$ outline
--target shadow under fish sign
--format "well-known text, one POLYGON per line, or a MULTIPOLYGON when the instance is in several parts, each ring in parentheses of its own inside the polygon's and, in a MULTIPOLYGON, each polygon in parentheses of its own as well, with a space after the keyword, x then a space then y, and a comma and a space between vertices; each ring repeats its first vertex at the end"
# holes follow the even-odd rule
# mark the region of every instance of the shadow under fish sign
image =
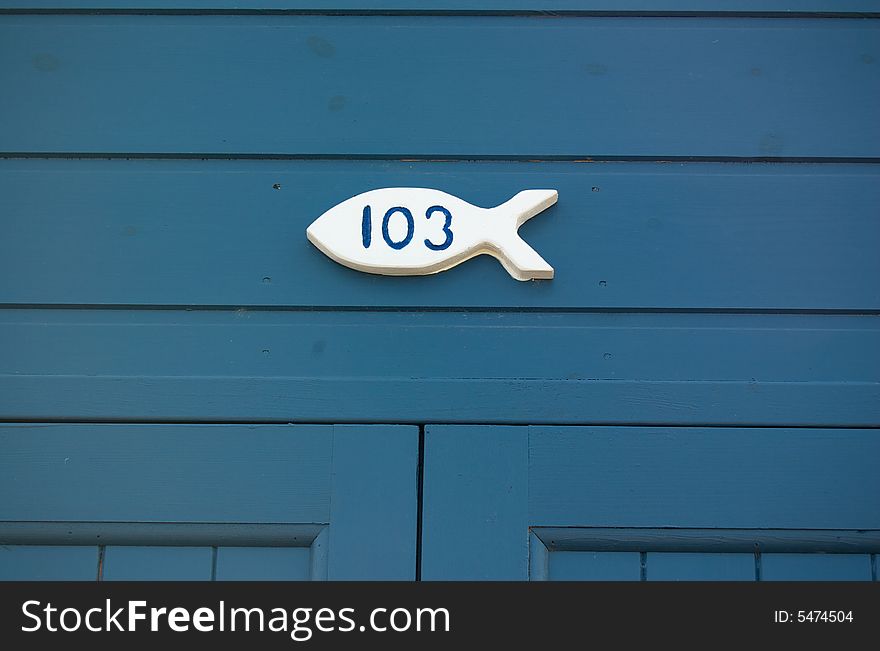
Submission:
POLYGON ((478 255, 487 254, 497 258, 512 277, 520 281, 553 278, 554 269, 518 235, 517 231, 524 222, 556 203, 558 191, 539 189, 521 191, 505 203, 493 208, 480 208, 439 190, 420 188, 384 188, 369 191, 348 199, 328 210, 307 228, 307 238, 323 253, 340 264, 364 272, 387 275, 424 275, 444 271, 478 255))

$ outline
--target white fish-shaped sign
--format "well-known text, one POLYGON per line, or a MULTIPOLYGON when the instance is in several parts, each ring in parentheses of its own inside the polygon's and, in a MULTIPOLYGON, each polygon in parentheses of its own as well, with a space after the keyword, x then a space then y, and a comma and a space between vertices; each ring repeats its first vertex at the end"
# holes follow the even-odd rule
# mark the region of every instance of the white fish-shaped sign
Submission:
POLYGON ((446 270, 478 255, 487 254, 497 258, 512 277, 518 280, 549 279, 555 274, 553 268, 518 235, 517 231, 524 222, 556 203, 558 191, 540 189, 524 190, 499 206, 487 209, 475 206, 445 192, 422 188, 383 188, 369 191, 350 198, 328 210, 307 228, 307 238, 323 253, 340 264, 364 272, 387 275, 426 275, 446 270))

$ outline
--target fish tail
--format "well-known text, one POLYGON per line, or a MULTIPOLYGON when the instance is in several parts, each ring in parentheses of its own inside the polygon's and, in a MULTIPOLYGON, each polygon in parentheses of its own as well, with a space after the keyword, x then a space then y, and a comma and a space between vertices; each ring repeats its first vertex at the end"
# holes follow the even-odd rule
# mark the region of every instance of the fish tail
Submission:
POLYGON ((555 204, 558 198, 557 190, 534 189, 521 191, 504 203, 493 209, 505 215, 513 215, 516 223, 514 227, 518 228, 525 222, 555 204))
POLYGON ((557 190, 526 190, 520 192, 503 204, 493 209, 509 221, 509 225, 495 231, 489 243, 495 255, 513 278, 523 281, 534 279, 552 279, 555 271, 540 255, 519 236, 517 230, 524 222, 556 203, 558 195, 557 190))

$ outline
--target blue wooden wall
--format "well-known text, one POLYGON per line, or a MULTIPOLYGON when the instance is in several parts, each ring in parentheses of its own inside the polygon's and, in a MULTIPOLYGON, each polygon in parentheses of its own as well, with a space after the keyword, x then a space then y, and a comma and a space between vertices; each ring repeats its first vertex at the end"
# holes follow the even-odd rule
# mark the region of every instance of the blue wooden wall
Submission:
POLYGON ((880 491, 876 478, 880 388, 880 3, 875 0, 722 0, 506 0, 409 2, 342 0, 0 0, 0 486, 0 576, 10 578, 633 578, 872 578, 877 574, 880 491), (304 228, 327 208, 361 191, 386 186, 434 187, 481 206, 496 206, 524 188, 557 187, 559 203, 520 231, 557 271, 553 281, 514 282, 496 261, 482 256, 436 277, 374 277, 335 265, 306 241, 304 228))

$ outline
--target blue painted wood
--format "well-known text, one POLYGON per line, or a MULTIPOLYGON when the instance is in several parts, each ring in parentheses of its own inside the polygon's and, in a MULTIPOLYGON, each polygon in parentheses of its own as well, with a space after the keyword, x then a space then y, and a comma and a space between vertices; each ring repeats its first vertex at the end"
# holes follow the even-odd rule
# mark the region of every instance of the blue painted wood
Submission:
POLYGON ((867 20, 660 18, 426 17, 392 16, 184 16, 0 15, 0 78, 7 98, 0 127, 0 152, 77 152, 353 155, 407 157, 412 155, 545 157, 568 156, 880 157, 880 124, 875 118, 880 82, 874 63, 880 26, 867 20), (443 43, 443 57, 425 43, 443 43))
POLYGON ((127 580, 136 581, 171 580, 209 581, 212 577, 212 564, 213 550, 209 547, 133 546, 107 546, 104 551, 101 579, 107 581, 127 580))
MULTIPOLYGON (((222 425, 222 421, 628 423, 701 425, 697 428, 426 428, 423 570, 424 578, 612 578, 645 550, 649 579, 724 576, 736 555, 668 549, 566 549, 542 540, 546 526, 663 531, 663 527, 877 530, 874 430, 838 428, 880 425, 878 189, 876 166, 841 162, 878 160, 876 20, 459 16, 135 15, 1 15, 0 79, 11 102, 0 103, 0 152, 74 156, 74 160, 1 160, 0 189, 7 217, 0 243, 0 384, 0 419, 216 421, 212 426, 59 425, 0 426, 0 520, 129 526, 129 546, 108 545, 101 567, 105 578, 207 578, 216 572, 248 578, 272 572, 272 556, 296 556, 298 578, 414 578, 415 563, 417 434, 415 428, 222 425), (495 262, 482 259, 435 278, 391 279, 359 275, 328 262, 301 238, 306 223, 341 198, 382 184, 439 187, 486 206, 499 203, 524 187, 558 186, 562 202, 522 232, 558 269, 553 283, 512 284, 495 262), (314 527, 311 548, 225 551, 241 533, 196 547, 155 546, 159 531, 134 541, 153 522, 239 527, 249 522, 314 527), (836 165, 584 164, 602 158, 835 159, 836 165), (169 160, 203 155, 309 158, 283 161, 169 160), (434 157, 518 160, 459 164, 394 160, 434 157), (810 425, 810 429, 708 429, 707 425, 810 425), (119 311, 7 309, 28 306, 126 307, 119 311), (119 161, 128 154, 164 156, 164 160, 119 161), (388 102, 388 78, 406 89, 388 102), (76 156, 107 152, 118 160, 84 160, 76 156), (450 45, 440 59, 426 42, 450 45), (219 309, 185 314, 172 306, 219 309), (238 306, 284 309, 255 314, 238 306)), ((764 555, 765 577, 840 577, 871 575, 873 556, 788 554, 823 542, 810 533, 764 555)), ((711 10, 756 12, 757 3, 730 1, 711 10)), ((803 0, 785 9, 827 12, 827 3, 803 0)), ((476 12, 543 8, 486 2, 476 12)), ((616 11, 649 11, 650 0, 632 0, 616 11)), ((603 11, 564 0, 554 8, 603 11)), ((695 11, 681 0, 660 11, 695 11)), ((838 12, 867 6, 850 0, 838 12)))
MULTIPOLYGON (((416 427, 359 425, 321 426, 139 425, 8 424, 0 426, 0 494, 5 495, 0 511, 0 539, 35 543, 88 541, 109 534, 102 542, 124 542, 130 545, 108 544, 103 566, 105 578, 204 578, 202 565, 194 555, 218 546, 218 577, 255 579, 265 576, 274 562, 297 562, 277 571, 278 578, 383 579, 414 579, 415 573, 418 450, 420 437, 416 427), (279 542, 298 546, 303 551, 272 551, 279 542), (321 536, 315 523, 328 523, 332 537, 321 536), (271 522, 302 525, 298 527, 266 527, 271 522), (257 523, 249 534, 242 530, 243 523, 257 523), (69 529, 57 521, 73 521, 69 529), (57 526, 39 527, 44 520, 57 526), (272 544, 267 552, 254 550, 272 544), (75 520, 89 523, 77 528, 75 520), (105 532, 101 526, 114 521, 105 532)), ((212 570, 209 553, 208 579, 212 570)))
POLYGON ((875 13, 880 11, 880 4, 875 0, 849 0, 838 2, 830 0, 717 0, 709 4, 695 0, 435 0, 414 5, 411 0, 211 0, 207 3, 194 0, 0 0, 0 7, 20 10, 47 9, 119 9, 126 10, 165 9, 201 11, 206 9, 298 11, 367 12, 399 11, 408 13, 433 12, 527 12, 532 11, 552 14, 558 12, 593 12, 674 13, 678 12, 715 13, 723 12, 772 13, 875 13))
POLYGON ((761 579, 769 581, 796 581, 800 580, 821 581, 872 581, 871 560, 868 554, 781 554, 764 554, 761 558, 761 579))
POLYGON ((94 376, 119 378, 203 378, 242 377, 276 379, 293 377, 331 379, 413 378, 417 380, 509 378, 544 380, 628 380, 676 382, 829 383, 880 384, 880 317, 835 315, 655 314, 446 312, 278 311, 90 310, 0 309, 0 356, 4 361, 3 376, 94 376), (424 354, 428 344, 443 354, 424 354))
POLYGON ((752 581, 756 580, 755 555, 746 553, 705 553, 647 552, 646 557, 646 580, 653 581, 752 581))
POLYGON ((528 438, 526 429, 513 427, 457 427, 430 425, 425 428, 422 549, 422 580, 523 580, 528 578, 529 567, 528 510, 528 438))
MULTIPOLYGON (((743 553, 742 546, 752 538, 775 550, 843 550, 862 544, 852 530, 871 531, 869 543, 875 545, 880 522, 873 498, 880 490, 873 462, 880 450, 874 430, 687 428, 432 426, 426 427, 422 563, 424 579, 526 579, 530 565, 538 580, 545 574, 551 578, 577 578, 616 567, 602 561, 604 553, 648 554, 646 570, 649 574, 655 551, 657 574, 651 578, 732 575, 735 569, 741 577, 753 554, 743 553), (722 542, 738 553, 721 560, 714 556, 722 542), (678 551, 703 552, 697 565, 686 555, 664 556, 678 551), (602 540, 589 541, 590 527, 605 527, 602 540), (566 531, 576 531, 564 546, 556 539, 566 531), (695 537, 677 532, 690 527, 703 528, 695 537), (728 538, 725 529, 756 530, 728 538), (789 531, 776 535, 778 529, 813 529, 820 533, 789 531), (547 558, 526 559, 529 548, 547 558), (702 550, 695 542, 701 536, 708 541, 702 550), (608 527, 618 527, 619 545, 608 527), (714 541, 709 530, 721 528, 714 541)), ((869 559, 869 554, 838 554, 842 557, 869 559)))
POLYGON ((449 422, 773 424, 880 425, 880 326, 877 317, 804 315, 375 313, 343 312, 0 310, 0 356, 7 364, 0 374, 0 416, 21 419, 95 418, 185 420, 234 420, 420 422, 428 418, 449 422), (443 354, 425 355, 426 346, 443 354))
POLYGON ((792 552, 805 553, 874 553, 880 550, 880 529, 853 529, 849 530, 829 529, 733 529, 720 527, 701 529, 688 528, 564 527, 530 527, 531 533, 553 551, 624 551, 742 553, 754 555, 757 550, 763 553, 792 552))
POLYGON ((562 581, 639 581, 641 572, 640 561, 640 554, 636 552, 552 552, 549 557, 549 580, 562 581))
POLYGON ((499 163, 414 163, 371 161, 196 161, 0 160, 0 185, 6 223, 0 243, 0 278, 17 278, 17 282, 0 282, 0 303, 280 306, 591 308, 880 310, 880 259, 873 253, 880 238, 880 172, 878 166, 858 165, 499 163), (559 203, 521 228, 521 233, 556 269, 553 281, 515 283, 495 260, 483 256, 435 276, 400 278, 359 273, 330 261, 305 239, 305 228, 320 214, 344 198, 382 186, 438 187, 480 206, 495 206, 525 187, 557 187, 559 203))
POLYGON ((22 545, 0 545, 0 580, 26 580, 30 581, 43 580, 64 580, 93 581, 97 577, 98 567, 98 546, 71 546, 49 545, 38 546, 22 545))
POLYGON ((416 571, 417 485, 419 434, 417 428, 401 426, 354 426, 336 425, 334 431, 330 526, 328 532, 328 580, 414 580, 416 571))
MULTIPOLYGON (((559 528, 530 527, 530 580, 564 580, 591 579, 594 572, 609 572, 616 567, 629 571, 629 578, 633 580, 631 563, 620 560, 617 564, 602 559, 625 559, 627 554, 637 557, 644 552, 644 579, 651 581, 700 581, 707 580, 730 581, 755 581, 759 573, 755 551, 771 558, 774 566, 770 580, 786 578, 772 574, 787 566, 785 562, 778 564, 776 558, 789 559, 788 564, 800 569, 799 560, 805 559, 806 567, 825 567, 825 561, 813 559, 833 557, 837 560, 828 565, 828 572, 850 567, 864 573, 866 558, 869 578, 871 574, 870 552, 880 548, 880 532, 872 530, 723 529, 693 529, 605 528, 588 526, 559 528)), ((618 578, 608 575, 608 580, 623 580, 623 576, 618 578)))
POLYGON ((314 581, 326 581, 328 577, 329 564, 328 555, 329 527, 324 527, 312 543, 310 550, 310 578, 314 581))
POLYGON ((279 426, 7 424, 0 426, 0 495, 0 520, 50 520, 172 522, 328 522, 330 506, 330 464, 332 428, 316 426, 279 426))
POLYGON ((530 530, 529 535, 529 558, 528 581, 545 581, 549 579, 549 551, 543 541, 536 535, 534 531, 530 530))
POLYGON ((602 423, 702 425, 873 427, 880 423, 880 392, 876 384, 821 383, 787 384, 703 381, 683 382, 499 379, 418 379, 398 378, 363 380, 359 378, 222 378, 201 380, 193 378, 98 378, 76 377, 0 377, 0 395, 5 417, 44 420, 69 417, 89 420, 122 417, 135 420, 165 419, 264 422, 336 422, 340 421, 418 423, 429 418, 449 422, 579 424, 602 423), (51 405, 40 403, 38 396, 54 396, 51 405), (136 403, 123 402, 135 395, 136 403), (345 404, 339 403, 339 396, 346 396, 345 404))
POLYGON ((125 545, 216 546, 221 540, 224 545, 238 547, 276 547, 283 546, 310 547, 326 526, 317 524, 217 523, 119 522, 31 521, 0 521, 0 545, 125 545))
POLYGON ((671 428, 529 427, 529 525, 536 526, 683 527, 856 529, 880 529, 880 517, 873 496, 880 494, 880 478, 873 464, 880 451, 880 440, 874 430, 671 428))
POLYGON ((217 548, 215 576, 216 580, 309 580, 311 576, 310 557, 310 548, 306 547, 224 547, 217 548))

